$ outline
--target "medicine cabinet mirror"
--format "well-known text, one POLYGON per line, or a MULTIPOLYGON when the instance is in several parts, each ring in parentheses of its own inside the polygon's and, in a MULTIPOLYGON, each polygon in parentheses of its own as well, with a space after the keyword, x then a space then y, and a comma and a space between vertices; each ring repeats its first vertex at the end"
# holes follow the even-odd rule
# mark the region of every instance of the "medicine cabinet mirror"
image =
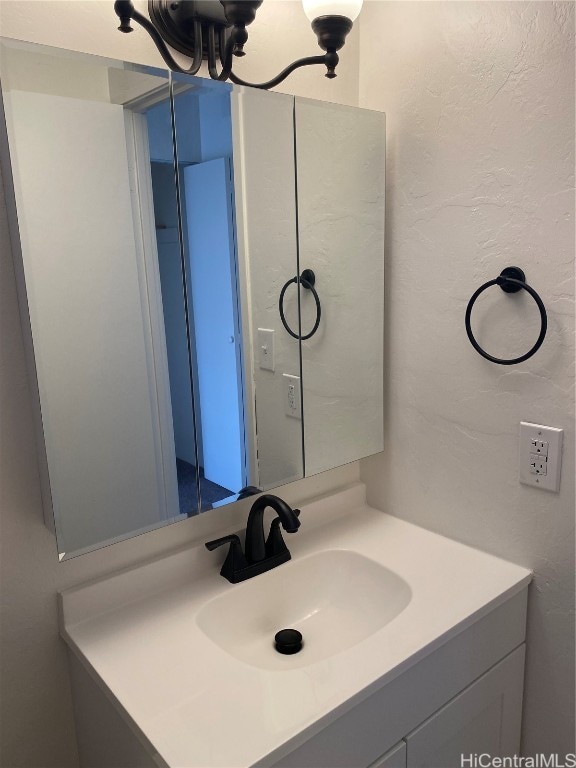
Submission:
POLYGON ((383 347, 384 122, 383 114, 229 85, 62 50, 2 40, 0 69, 5 127, 1 167, 8 187, 12 238, 37 411, 39 460, 47 522, 55 529, 61 560, 271 488, 382 451, 383 347))

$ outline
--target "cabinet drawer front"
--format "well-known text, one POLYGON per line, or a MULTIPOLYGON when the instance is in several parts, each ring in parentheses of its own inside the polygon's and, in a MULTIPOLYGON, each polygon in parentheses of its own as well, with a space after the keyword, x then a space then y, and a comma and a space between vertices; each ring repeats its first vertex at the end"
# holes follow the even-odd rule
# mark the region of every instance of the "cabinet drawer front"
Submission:
POLYGON ((461 768, 462 758, 484 753, 499 757, 512 756, 519 752, 524 663, 524 645, 522 645, 424 722, 407 737, 407 768, 461 768))

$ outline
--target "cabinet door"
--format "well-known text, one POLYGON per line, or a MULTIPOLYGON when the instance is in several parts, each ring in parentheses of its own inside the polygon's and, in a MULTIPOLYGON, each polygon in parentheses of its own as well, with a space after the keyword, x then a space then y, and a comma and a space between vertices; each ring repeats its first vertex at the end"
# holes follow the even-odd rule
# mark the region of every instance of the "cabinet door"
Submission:
POLYGON ((406 742, 403 740, 384 755, 371 764, 368 768, 406 768, 406 742))
POLYGON ((463 756, 468 759, 471 755, 486 753, 497 757, 512 756, 519 751, 523 684, 524 658, 523 644, 452 700, 407 736, 407 768, 461 768, 463 756))

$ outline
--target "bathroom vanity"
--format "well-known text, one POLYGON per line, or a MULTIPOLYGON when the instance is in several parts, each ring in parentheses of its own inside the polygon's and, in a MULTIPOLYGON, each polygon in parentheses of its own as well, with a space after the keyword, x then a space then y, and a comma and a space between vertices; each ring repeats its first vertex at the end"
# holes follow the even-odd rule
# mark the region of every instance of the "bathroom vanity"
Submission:
POLYGON ((202 543, 132 570, 60 594, 61 633, 69 648, 82 768, 109 766, 192 768, 267 766, 290 768, 392 768, 420 766, 458 768, 461 753, 489 752, 493 755, 513 755, 519 751, 527 590, 531 572, 368 507, 364 485, 358 483, 302 506, 300 531, 286 540, 293 560, 248 581, 233 585, 218 575, 224 552, 207 552, 202 543), (287 656, 275 652, 274 633, 286 627, 298 629, 305 639, 302 652, 287 656))

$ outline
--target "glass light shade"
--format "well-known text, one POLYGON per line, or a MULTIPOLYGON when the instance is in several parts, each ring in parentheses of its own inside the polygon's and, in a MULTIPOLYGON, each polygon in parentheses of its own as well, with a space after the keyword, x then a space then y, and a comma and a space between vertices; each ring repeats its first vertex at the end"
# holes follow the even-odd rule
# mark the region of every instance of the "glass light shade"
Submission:
POLYGON ((349 19, 353 22, 359 14, 361 9, 363 0, 303 0, 303 5, 305 14, 311 22, 317 18, 323 16, 343 16, 349 19))

